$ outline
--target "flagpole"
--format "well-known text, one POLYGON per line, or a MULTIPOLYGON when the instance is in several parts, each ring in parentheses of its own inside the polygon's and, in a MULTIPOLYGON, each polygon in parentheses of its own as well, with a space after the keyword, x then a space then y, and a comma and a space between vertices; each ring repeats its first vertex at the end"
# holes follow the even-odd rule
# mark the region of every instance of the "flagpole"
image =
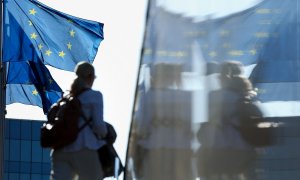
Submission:
POLYGON ((127 170, 128 166, 127 164, 129 161, 129 151, 130 139, 132 134, 133 124, 134 124, 133 119, 135 111, 136 102, 138 95, 138 90, 140 78, 140 74, 142 62, 142 58, 145 50, 144 47, 146 39, 146 34, 148 21, 150 16, 150 12, 151 6, 156 4, 155 1, 154 2, 150 2, 154 0, 148 0, 147 2, 146 13, 144 28, 144 32, 143 36, 142 47, 140 54, 140 59, 137 71, 137 76, 136 81, 134 98, 133 107, 131 114, 131 122, 129 131, 127 147, 125 161, 125 166, 123 176, 123 180, 126 180, 127 176, 127 170))
POLYGON ((5 125, 6 99, 5 95, 6 89, 6 81, 5 83, 6 77, 6 67, 4 62, 3 64, 3 35, 2 37, 3 31, 3 1, 1 2, 0 15, 1 22, 0 29, 0 87, 0 101, 1 99, 0 108, 0 153, 0 169, 1 167, 0 174, 0 179, 4 179, 4 142, 5 138, 4 135, 5 125))

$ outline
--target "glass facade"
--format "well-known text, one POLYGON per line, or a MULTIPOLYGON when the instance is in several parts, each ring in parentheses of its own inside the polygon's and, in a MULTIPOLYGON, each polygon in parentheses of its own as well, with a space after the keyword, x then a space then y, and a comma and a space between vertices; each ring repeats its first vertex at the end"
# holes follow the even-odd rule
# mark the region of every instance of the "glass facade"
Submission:
POLYGON ((39 142, 40 136, 40 128, 43 122, 41 121, 24 120, 10 119, 6 119, 5 126, 5 133, 4 156, 4 180, 49 180, 50 168, 51 168, 50 159, 50 149, 46 149, 41 147, 39 142))
MULTIPOLYGON (((268 0, 260 1, 254 0, 238 1, 215 0, 210 1, 184 0, 171 1, 159 0, 149 0, 144 39, 141 55, 140 69, 138 75, 126 161, 125 179, 148 180, 158 179, 187 180, 210 180, 214 179, 223 180, 249 180, 300 180, 300 130, 300 109, 299 103, 300 99, 299 42, 299 4, 300 0, 268 0), (271 143, 262 146, 249 141, 245 135, 243 129, 259 126, 260 130, 267 129, 267 135, 261 135, 252 139, 260 141, 268 136, 271 143), (245 101, 249 104, 256 103, 257 107, 248 108, 242 107, 245 101), (263 124, 255 124, 258 119, 262 120, 263 124), (245 116, 250 111, 257 114, 245 116)), ((249 134, 258 135, 252 129, 249 134)))

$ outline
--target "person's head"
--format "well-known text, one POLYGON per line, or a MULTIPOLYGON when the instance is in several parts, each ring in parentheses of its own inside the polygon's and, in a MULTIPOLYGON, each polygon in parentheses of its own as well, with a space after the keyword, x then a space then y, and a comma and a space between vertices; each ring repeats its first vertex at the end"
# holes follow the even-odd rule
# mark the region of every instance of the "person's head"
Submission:
POLYGON ((229 76, 229 77, 241 75, 242 73, 242 64, 240 62, 236 61, 226 61, 221 64, 221 71, 220 69, 221 76, 229 76))
POLYGON ((154 65, 151 71, 151 81, 152 87, 157 88, 166 88, 174 86, 178 86, 177 87, 181 86, 181 78, 182 66, 181 64, 169 63, 162 62, 160 63, 154 64, 154 65))
POLYGON ((83 61, 77 64, 74 70, 74 71, 77 76, 73 82, 71 86, 70 94, 75 95, 82 91, 83 89, 87 88, 91 88, 93 84, 95 77, 95 71, 93 65, 87 62, 83 61))
POLYGON ((87 62, 83 61, 82 61, 80 62, 76 65, 74 72, 76 73, 76 74, 78 78, 81 78, 87 82, 89 81, 93 81, 95 77, 95 71, 93 65, 87 62))
POLYGON ((227 87, 228 85, 228 80, 233 77, 236 76, 240 76, 242 73, 243 72, 242 65, 240 62, 236 61, 226 61, 221 64, 220 72, 220 76, 221 86, 223 87, 227 87))

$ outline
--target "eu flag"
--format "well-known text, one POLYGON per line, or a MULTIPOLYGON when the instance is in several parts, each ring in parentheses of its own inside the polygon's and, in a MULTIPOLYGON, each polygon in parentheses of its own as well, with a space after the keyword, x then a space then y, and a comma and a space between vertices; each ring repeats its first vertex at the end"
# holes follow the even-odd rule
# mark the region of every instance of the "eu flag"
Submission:
POLYGON ((80 61, 87 61, 92 63, 96 55, 100 43, 103 39, 103 24, 96 22, 77 18, 52 9, 35 0, 7 0, 4 5, 3 58, 3 62, 7 64, 6 104, 19 103, 30 105, 38 106, 43 108, 45 114, 52 104, 56 102, 63 94, 62 90, 52 77, 46 65, 50 65, 56 68, 69 71, 73 71, 76 64, 80 61))
POLYGON ((147 23, 142 59, 142 64, 147 64, 150 68, 153 63, 159 62, 182 63, 186 72, 191 72, 195 71, 194 62, 201 63, 193 57, 195 43, 201 55, 201 60, 209 65, 217 64, 229 60, 233 60, 240 61, 245 67, 246 71, 255 87, 258 89, 258 98, 268 110, 268 115, 272 116, 299 115, 300 111, 295 108, 295 104, 299 105, 300 101, 299 87, 300 83, 299 52, 300 33, 299 29, 300 23, 299 18, 299 0, 264 0, 252 7, 224 17, 216 18, 209 16, 205 19, 194 17, 188 17, 183 14, 172 12, 163 6, 151 7, 150 16, 147 23), (275 111, 276 108, 281 109, 281 111, 275 111))
POLYGON ((25 61, 32 60, 33 54, 34 52, 38 56, 37 61, 41 61, 46 65, 50 65, 56 68, 69 71, 73 71, 76 64, 80 61, 87 61, 92 63, 96 55, 100 43, 103 39, 103 23, 86 20, 72 16, 66 14, 55 10, 35 0, 8 0, 4 3, 5 7, 4 42, 4 52, 3 56, 4 62, 10 61, 25 61), (33 48, 35 52, 32 51, 33 48))
POLYGON ((228 60, 234 60, 241 61, 244 65, 253 67, 249 74, 251 80, 259 90, 258 98, 263 102, 278 101, 300 101, 299 87, 300 81, 299 56, 299 35, 298 5, 299 1, 293 0, 287 0, 283 1, 277 0, 266 0, 253 7, 241 12, 222 18, 205 21, 197 24, 195 29, 199 32, 204 32, 196 38, 201 47, 205 60, 209 62, 212 61, 220 62, 228 60))
POLYGON ((44 64, 40 62, 28 61, 24 61, 20 62, 10 62, 6 64, 8 65, 7 70, 8 70, 7 77, 6 104, 16 103, 16 102, 24 104, 38 106, 43 108, 44 113, 47 113, 52 104, 56 102, 60 98, 62 97, 62 90, 54 80, 51 75, 49 71, 44 64))

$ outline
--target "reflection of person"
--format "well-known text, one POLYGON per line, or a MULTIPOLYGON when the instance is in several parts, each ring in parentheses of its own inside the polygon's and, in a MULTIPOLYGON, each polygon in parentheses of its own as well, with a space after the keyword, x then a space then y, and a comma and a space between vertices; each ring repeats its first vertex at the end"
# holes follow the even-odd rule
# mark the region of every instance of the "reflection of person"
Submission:
POLYGON ((168 63, 158 63, 160 64, 155 64, 151 71, 151 87, 145 95, 144 100, 141 104, 143 113, 141 113, 140 121, 137 130, 139 138, 138 142, 138 146, 143 149, 142 158, 141 160, 136 157, 136 164, 139 164, 140 168, 138 173, 143 179, 150 180, 158 179, 173 180, 192 179, 191 157, 192 153, 191 146, 191 129, 190 125, 191 121, 191 93, 179 89, 181 85, 181 80, 180 75, 183 67, 180 65, 168 63))
MULTIPOLYGON (((98 157, 97 150, 106 143, 104 140, 98 140, 94 133, 95 133, 102 138, 106 136, 107 132, 106 125, 103 120, 103 100, 101 92, 90 89, 92 87, 95 77, 94 67, 90 64, 86 62, 81 62, 76 65, 75 72, 77 77, 71 86, 70 95, 75 96, 85 89, 89 89, 80 94, 78 97, 82 105, 82 111, 87 119, 93 119, 90 123, 92 125, 93 129, 87 126, 81 130, 75 142, 59 150, 52 150, 51 155, 52 170, 51 171, 51 180, 69 180, 79 178, 79 179, 90 180, 98 180, 103 179, 103 173, 101 170, 101 165, 98 157)), ((86 122, 82 117, 79 121, 79 127, 86 122)))
MULTIPOLYGON (((245 179, 245 174, 252 166, 256 157, 254 148, 244 140, 235 127, 239 125, 239 114, 237 106, 238 102, 242 100, 245 97, 251 94, 252 86, 249 80, 239 75, 242 73, 241 64, 231 61, 229 62, 225 62, 221 67, 220 79, 221 89, 213 91, 209 94, 209 122, 214 128, 214 134, 211 134, 210 141, 202 144, 199 150, 199 174, 209 180, 214 179, 222 180, 233 179, 241 179, 242 175, 245 179)), ((201 136, 200 131, 198 136, 201 136)))

